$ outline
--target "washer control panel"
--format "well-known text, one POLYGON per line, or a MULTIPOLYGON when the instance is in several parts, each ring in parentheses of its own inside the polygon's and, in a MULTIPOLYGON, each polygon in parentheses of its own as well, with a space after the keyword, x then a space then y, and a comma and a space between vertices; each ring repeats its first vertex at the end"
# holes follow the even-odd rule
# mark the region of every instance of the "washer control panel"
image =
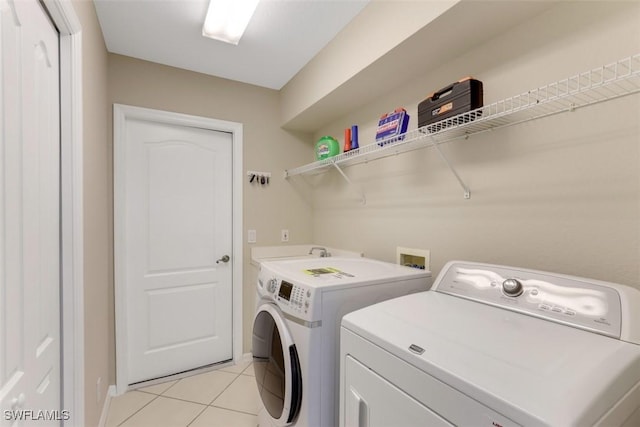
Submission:
POLYGON ((621 299, 617 290, 601 282, 543 272, 482 264, 466 263, 450 263, 440 274, 432 289, 441 292, 562 323, 610 336, 620 338, 621 332, 621 299))
POLYGON ((288 313, 305 320, 312 320, 313 312, 314 290, 306 286, 294 283, 264 269, 260 273, 258 277, 257 289, 260 296, 269 298, 276 302, 283 312, 288 313))
POLYGON ((292 309, 299 312, 308 311, 309 305, 309 298, 306 294, 307 292, 303 287, 295 285, 285 280, 281 280, 279 284, 278 291, 276 299, 282 304, 288 305, 292 309))

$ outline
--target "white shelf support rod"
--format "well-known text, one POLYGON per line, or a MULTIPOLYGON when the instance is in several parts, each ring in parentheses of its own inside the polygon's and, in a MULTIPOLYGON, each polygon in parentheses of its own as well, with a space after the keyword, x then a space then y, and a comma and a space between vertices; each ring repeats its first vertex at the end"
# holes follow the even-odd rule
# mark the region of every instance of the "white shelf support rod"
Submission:
POLYGON ((364 192, 360 189, 357 188, 357 187, 349 178, 338 165, 334 162, 332 164, 350 186, 356 190, 359 195, 361 199, 361 202, 364 206, 366 203, 366 198, 364 192))
POLYGON ((464 199, 470 199, 470 191, 468 187, 461 178, 451 163, 445 155, 440 148, 438 143, 433 136, 429 139, 441 158, 446 164, 454 175, 463 189, 464 191, 464 199))

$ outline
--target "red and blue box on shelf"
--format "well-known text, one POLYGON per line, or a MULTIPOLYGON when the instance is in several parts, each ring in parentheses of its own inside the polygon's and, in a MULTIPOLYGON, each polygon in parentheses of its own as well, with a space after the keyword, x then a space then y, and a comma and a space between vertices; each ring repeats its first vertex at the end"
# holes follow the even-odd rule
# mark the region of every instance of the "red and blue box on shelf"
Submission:
POLYGON ((381 146, 404 139, 404 135, 407 131, 409 120, 409 116, 404 108, 396 108, 393 112, 382 115, 379 121, 376 136, 376 141, 381 146))

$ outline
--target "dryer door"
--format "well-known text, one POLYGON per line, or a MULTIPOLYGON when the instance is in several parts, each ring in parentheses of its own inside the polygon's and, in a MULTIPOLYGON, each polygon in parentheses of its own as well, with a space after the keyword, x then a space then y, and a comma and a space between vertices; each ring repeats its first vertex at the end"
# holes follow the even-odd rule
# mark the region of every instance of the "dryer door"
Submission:
POLYGON ((258 389, 263 405, 275 424, 282 426, 291 424, 295 419, 300 409, 302 394, 302 381, 300 365, 297 350, 282 314, 275 304, 267 303, 258 307, 256 315, 254 319, 252 343, 253 351, 253 362, 258 389))

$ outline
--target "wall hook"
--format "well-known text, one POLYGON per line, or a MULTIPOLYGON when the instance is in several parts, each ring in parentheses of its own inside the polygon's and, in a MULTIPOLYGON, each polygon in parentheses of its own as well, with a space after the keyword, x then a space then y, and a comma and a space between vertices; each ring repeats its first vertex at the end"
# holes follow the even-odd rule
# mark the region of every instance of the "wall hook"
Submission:
POLYGON ((269 184, 269 178, 271 177, 271 173, 270 172, 248 171, 247 170, 247 175, 250 177, 249 182, 253 184, 253 183, 258 184, 262 186, 269 184))

